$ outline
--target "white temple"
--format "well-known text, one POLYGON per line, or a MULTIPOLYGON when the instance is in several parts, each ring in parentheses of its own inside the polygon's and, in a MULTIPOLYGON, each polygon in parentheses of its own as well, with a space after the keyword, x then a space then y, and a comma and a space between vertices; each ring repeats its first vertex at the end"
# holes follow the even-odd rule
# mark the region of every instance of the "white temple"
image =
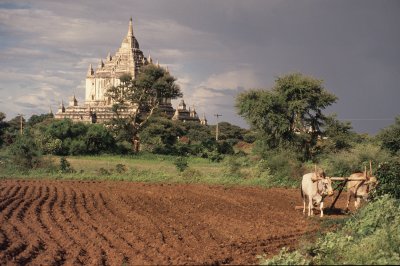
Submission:
MULTIPOLYGON (((146 59, 139 47, 139 44, 133 33, 132 17, 129 22, 128 31, 126 36, 123 40, 121 45, 117 52, 112 56, 110 52, 105 59, 101 59, 96 70, 90 63, 86 77, 85 100, 84 105, 79 106, 75 95, 69 99, 69 106, 65 107, 63 101, 54 117, 60 119, 69 118, 75 121, 91 122, 92 123, 109 121, 114 115, 112 108, 113 103, 111 98, 104 96, 107 89, 120 84, 120 77, 124 74, 130 74, 134 79, 138 74, 141 67, 148 64, 154 64, 150 54, 146 59)), ((158 108, 166 113, 171 119, 176 113, 171 103, 171 99, 164 99, 158 108)), ((121 111, 121 117, 137 111, 135 105, 132 105, 121 111)), ((197 114, 188 119, 184 119, 179 116, 175 116, 175 119, 184 120, 193 120, 200 121, 197 114)))

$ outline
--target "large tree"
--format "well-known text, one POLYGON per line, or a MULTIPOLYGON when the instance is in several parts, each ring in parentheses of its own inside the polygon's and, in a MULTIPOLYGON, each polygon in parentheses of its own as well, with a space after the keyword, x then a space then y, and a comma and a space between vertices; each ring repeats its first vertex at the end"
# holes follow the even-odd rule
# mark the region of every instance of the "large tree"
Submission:
POLYGON ((276 78, 274 87, 270 90, 265 89, 251 90, 239 94, 236 100, 236 106, 240 115, 244 117, 252 127, 258 130, 267 144, 269 148, 285 147, 290 146, 302 152, 305 159, 310 159, 314 148, 318 139, 321 135, 321 127, 324 123, 326 118, 322 111, 327 107, 336 101, 337 97, 326 90, 321 81, 298 73, 293 73, 276 78))
POLYGON ((164 69, 155 65, 151 64, 141 68, 137 77, 133 79, 130 75, 125 74, 120 77, 120 85, 109 89, 106 94, 114 101, 113 110, 116 116, 111 122, 113 128, 120 132, 123 131, 125 136, 130 138, 133 144, 138 138, 138 134, 140 130, 157 109, 163 99, 173 99, 182 96, 179 86, 174 82, 177 80, 164 69), (121 117, 120 110, 124 109, 131 105, 135 105, 137 111, 130 113, 128 117, 121 117))

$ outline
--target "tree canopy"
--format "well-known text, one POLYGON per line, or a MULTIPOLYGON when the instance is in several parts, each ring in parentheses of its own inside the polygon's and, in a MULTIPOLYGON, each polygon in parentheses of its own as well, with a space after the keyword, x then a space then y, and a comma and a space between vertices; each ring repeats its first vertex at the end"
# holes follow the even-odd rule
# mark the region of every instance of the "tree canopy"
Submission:
POLYGON ((126 136, 129 136, 131 141, 138 137, 139 130, 146 124, 148 120, 159 106, 160 103, 165 99, 173 99, 182 96, 179 86, 175 83, 176 79, 165 70, 157 66, 151 64, 141 68, 137 77, 133 79, 131 76, 126 74, 120 77, 121 85, 108 89, 106 96, 110 96, 114 103, 113 110, 117 116, 111 122, 112 126, 118 131, 118 129, 124 130, 126 136), (137 106, 137 111, 132 113, 126 118, 121 118, 119 111, 120 110, 128 105, 133 105, 137 106))
POLYGON ((337 97, 326 90, 321 81, 298 73, 293 73, 276 78, 274 87, 270 90, 264 89, 254 89, 239 94, 236 100, 236 107, 240 115, 245 118, 253 128, 259 131, 269 148, 275 148, 285 146, 290 146, 302 152, 307 160, 312 156, 312 150, 315 146, 321 134, 321 127, 327 119, 322 111, 336 101, 337 97))

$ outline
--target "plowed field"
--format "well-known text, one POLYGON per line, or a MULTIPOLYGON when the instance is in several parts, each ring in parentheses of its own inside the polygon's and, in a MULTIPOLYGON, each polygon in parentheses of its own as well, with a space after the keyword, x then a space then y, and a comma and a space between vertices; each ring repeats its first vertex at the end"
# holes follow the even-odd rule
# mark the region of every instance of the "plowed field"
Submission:
POLYGON ((250 188, 246 187, 238 187, 226 188, 217 186, 197 185, 169 185, 120 182, 42 181, 4 180, 0 182, 0 265, 24 264, 41 265, 82 264, 87 265, 158 264, 257 264, 256 254, 275 253, 283 246, 294 247, 299 239, 308 232, 316 230, 316 225, 310 219, 304 218, 300 210, 295 210, 294 205, 301 205, 299 190, 250 188))

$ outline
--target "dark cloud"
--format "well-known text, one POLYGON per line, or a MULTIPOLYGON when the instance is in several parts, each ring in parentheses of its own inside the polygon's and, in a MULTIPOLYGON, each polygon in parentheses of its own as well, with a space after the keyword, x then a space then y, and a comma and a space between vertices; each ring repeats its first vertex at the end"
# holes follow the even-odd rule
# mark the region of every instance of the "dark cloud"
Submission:
MULTIPOLYGON (((141 1, 121 0, 112 2, 108 0, 77 1, 28 0, 16 2, 10 1, 0 4, 0 68, 31 75, 14 82, 1 78, 2 87, 8 89, 0 89, 0 98, 17 95, 19 83, 25 85, 24 93, 30 89, 47 86, 60 93, 60 97, 65 99, 84 81, 87 65, 95 58, 105 57, 109 51, 115 52, 123 38, 129 17, 133 16, 135 33, 144 52, 159 51, 159 55, 152 53, 162 63, 174 64, 174 75, 187 79, 184 89, 187 97, 195 105, 209 95, 224 95, 210 98, 198 108, 213 112, 224 112, 224 117, 228 122, 244 125, 244 121, 237 115, 234 106, 235 95, 249 87, 271 88, 277 75, 298 71, 324 80, 325 87, 340 98, 338 102, 326 110, 338 114, 338 118, 351 119, 355 129, 360 132, 376 133, 379 129, 392 123, 390 119, 400 114, 400 106, 397 102, 400 97, 400 37, 400 5, 400 1, 352 0, 301 0, 297 1, 281 0, 218 0, 173 0, 165 1, 153 0, 141 1), (51 83, 38 77, 52 76, 51 83), (214 86, 226 82, 228 86, 214 86), (247 75, 240 74, 244 68, 247 75), (170 56, 173 51, 178 57, 170 56)), ((7 104, 7 112, 14 112, 14 108, 7 104)))

